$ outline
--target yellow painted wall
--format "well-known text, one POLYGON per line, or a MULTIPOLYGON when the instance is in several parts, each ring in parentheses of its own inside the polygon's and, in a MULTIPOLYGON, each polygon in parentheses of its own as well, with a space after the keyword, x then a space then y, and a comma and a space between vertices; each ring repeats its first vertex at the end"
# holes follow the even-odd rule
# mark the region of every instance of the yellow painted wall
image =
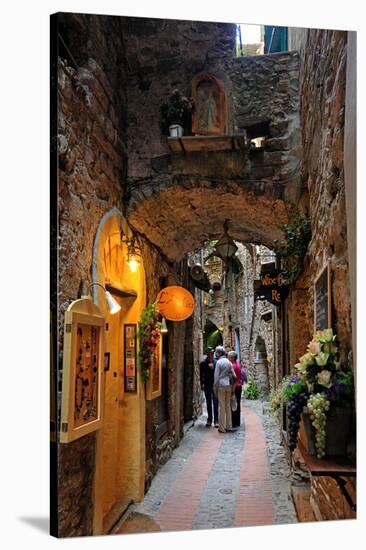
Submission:
POLYGON ((118 500, 125 498, 131 498, 135 501, 141 500, 144 495, 145 465, 145 393, 139 375, 137 381, 137 393, 124 393, 123 336, 123 324, 128 323, 138 323, 143 309, 146 303, 145 274, 142 265, 134 274, 126 263, 127 253, 126 245, 120 241, 120 216, 112 216, 106 220, 98 236, 96 279, 92 282, 99 282, 104 285, 109 284, 118 288, 137 291, 137 296, 134 300, 114 296, 121 306, 121 311, 114 315, 110 315, 103 291, 97 287, 97 302, 104 315, 109 326, 106 336, 106 351, 110 351, 110 367, 105 376, 105 394, 104 427, 98 437, 95 502, 96 510, 95 517, 100 526, 101 520, 118 500))

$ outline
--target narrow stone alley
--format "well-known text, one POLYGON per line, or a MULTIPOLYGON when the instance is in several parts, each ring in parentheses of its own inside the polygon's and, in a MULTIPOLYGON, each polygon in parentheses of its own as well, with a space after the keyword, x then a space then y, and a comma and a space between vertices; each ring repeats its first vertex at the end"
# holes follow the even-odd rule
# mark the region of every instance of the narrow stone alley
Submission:
POLYGON ((206 412, 194 423, 186 424, 184 437, 179 447, 175 449, 171 458, 157 473, 142 503, 132 505, 114 530, 115 534, 137 533, 159 531, 173 531, 296 523, 297 519, 290 493, 289 467, 284 448, 280 444, 278 430, 272 417, 263 413, 263 402, 243 400, 241 426, 233 433, 220 434, 215 428, 206 428, 206 412))
POLYGON ((258 43, 250 44, 248 31, 237 23, 66 13, 52 15, 52 164, 54 187, 52 230, 52 295, 51 446, 53 475, 51 533, 59 538, 302 523, 356 518, 355 297, 355 136, 348 131, 355 123, 356 41, 351 31, 256 25, 258 43), (243 393, 241 427, 232 433, 226 414, 243 393), (205 426, 214 420, 223 430, 205 426), (236 398, 229 404, 229 385, 236 398), (215 409, 214 391, 218 394, 219 410, 215 409))

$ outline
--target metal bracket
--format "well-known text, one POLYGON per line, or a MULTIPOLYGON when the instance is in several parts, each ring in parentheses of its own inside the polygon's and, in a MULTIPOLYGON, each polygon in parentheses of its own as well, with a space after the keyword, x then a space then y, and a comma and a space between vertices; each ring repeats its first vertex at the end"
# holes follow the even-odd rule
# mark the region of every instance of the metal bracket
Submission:
POLYGON ((345 498, 351 509, 351 510, 356 512, 356 503, 353 502, 346 488, 347 483, 344 479, 339 476, 335 474, 330 474, 330 478, 331 476, 337 483, 342 493, 345 498))

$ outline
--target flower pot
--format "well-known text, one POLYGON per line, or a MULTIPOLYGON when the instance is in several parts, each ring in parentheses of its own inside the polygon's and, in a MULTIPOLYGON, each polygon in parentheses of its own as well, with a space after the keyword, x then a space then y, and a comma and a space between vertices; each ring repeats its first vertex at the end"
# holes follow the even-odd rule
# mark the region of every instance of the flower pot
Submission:
POLYGON ((182 126, 179 124, 171 124, 169 127, 169 132, 171 137, 182 137, 183 135, 183 126, 182 126))
MULTIPOLYGON (((346 456, 349 439, 351 430, 353 413, 352 408, 348 407, 331 407, 327 414, 326 435, 326 446, 325 451, 326 455, 337 456, 346 456)), ((316 455, 315 438, 315 430, 311 422, 310 416, 306 407, 303 410, 299 436, 301 441, 310 455, 316 455)))

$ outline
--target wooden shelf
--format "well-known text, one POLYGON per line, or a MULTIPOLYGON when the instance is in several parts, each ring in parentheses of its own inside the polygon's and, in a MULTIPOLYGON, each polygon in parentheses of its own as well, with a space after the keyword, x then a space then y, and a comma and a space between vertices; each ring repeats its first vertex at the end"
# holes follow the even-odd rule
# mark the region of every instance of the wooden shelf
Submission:
POLYGON ((204 136, 192 136, 172 137, 168 137, 168 145, 172 152, 182 152, 187 153, 191 152, 214 151, 227 151, 244 150, 246 147, 246 139, 245 134, 240 134, 236 135, 226 135, 204 136))
POLYGON ((352 477, 356 476, 356 465, 351 462, 347 457, 336 456, 318 459, 314 456, 309 454, 300 440, 299 440, 297 444, 298 449, 301 454, 310 473, 314 476, 339 476, 352 477))
POLYGON ((309 454, 300 440, 297 443, 297 448, 301 455, 309 471, 312 476, 327 476, 334 479, 350 507, 352 511, 356 512, 356 504, 352 499, 347 489, 347 482, 342 478, 352 477, 356 477, 356 464, 352 463, 347 457, 337 456, 328 456, 327 458, 319 459, 309 454))

